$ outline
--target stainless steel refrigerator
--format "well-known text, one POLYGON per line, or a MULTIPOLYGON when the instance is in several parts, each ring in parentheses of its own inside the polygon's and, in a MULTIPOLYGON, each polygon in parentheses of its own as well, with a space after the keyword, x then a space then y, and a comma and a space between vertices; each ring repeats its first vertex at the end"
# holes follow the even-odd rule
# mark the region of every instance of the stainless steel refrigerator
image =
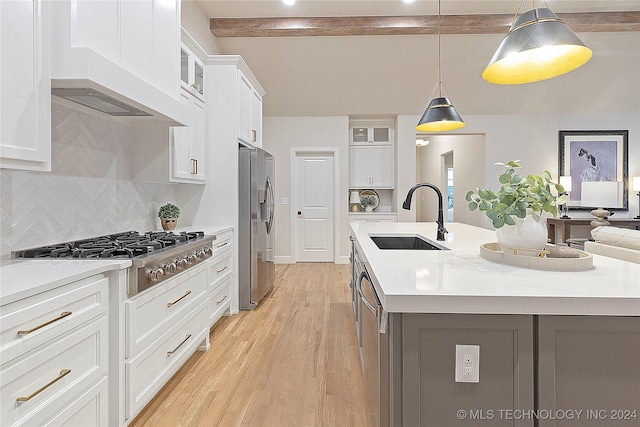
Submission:
POLYGON ((250 147, 239 144, 239 219, 238 233, 239 245, 239 308, 253 310, 273 286, 274 278, 274 190, 273 185, 275 166, 275 158, 266 151, 259 148, 250 147))

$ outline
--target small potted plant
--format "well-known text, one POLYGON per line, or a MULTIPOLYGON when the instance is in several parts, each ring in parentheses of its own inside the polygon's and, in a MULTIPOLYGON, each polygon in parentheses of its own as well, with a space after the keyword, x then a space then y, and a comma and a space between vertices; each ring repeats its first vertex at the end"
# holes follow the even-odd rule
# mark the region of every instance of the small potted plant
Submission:
POLYGON ((375 204, 376 200, 374 196, 370 196, 364 195, 365 196, 361 196, 361 203, 363 207, 364 207, 366 212, 371 212, 373 211, 373 207, 375 204))
POLYGON ((542 216, 545 211, 554 217, 558 215, 558 206, 566 202, 566 197, 563 186, 553 182, 550 172, 545 170, 541 175, 529 175, 525 177, 516 173, 516 169, 521 167, 520 160, 513 160, 506 163, 498 163, 494 165, 505 166, 505 171, 498 177, 501 187, 499 191, 495 192, 489 188, 477 189, 466 194, 466 199, 469 203, 468 206, 471 211, 478 209, 486 214, 496 231, 498 242, 503 251, 514 248, 543 250, 546 244, 547 238, 546 221, 542 216), (552 186, 556 191, 558 195, 551 194, 552 186))
POLYGON ((180 215, 180 209, 172 203, 167 203, 159 208, 158 216, 161 220, 162 228, 165 230, 174 230, 177 223, 177 219, 180 215))

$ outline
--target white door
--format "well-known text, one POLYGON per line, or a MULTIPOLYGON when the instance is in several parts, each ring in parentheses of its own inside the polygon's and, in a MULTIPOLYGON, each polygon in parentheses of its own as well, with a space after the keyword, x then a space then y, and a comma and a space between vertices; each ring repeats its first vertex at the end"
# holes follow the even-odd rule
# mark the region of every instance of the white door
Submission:
POLYGON ((294 176, 292 177, 294 198, 293 203, 295 225, 292 246, 295 251, 295 261, 300 262, 334 262, 334 256, 334 193, 334 162, 333 153, 296 153, 294 176))

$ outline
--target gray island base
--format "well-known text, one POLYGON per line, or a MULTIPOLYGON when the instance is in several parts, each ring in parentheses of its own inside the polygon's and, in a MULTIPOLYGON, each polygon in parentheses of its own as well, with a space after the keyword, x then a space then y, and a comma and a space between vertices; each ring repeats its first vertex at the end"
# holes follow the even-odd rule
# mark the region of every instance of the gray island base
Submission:
POLYGON ((369 398, 370 425, 450 427, 455 426, 640 426, 640 265, 594 255, 594 270, 577 273, 540 272, 495 264, 479 258, 479 246, 495 238, 493 232, 461 224, 448 224, 447 251, 380 250, 370 239, 370 235, 419 235, 435 241, 435 224, 421 223, 369 224, 351 223, 353 259, 352 292, 369 398), (456 382, 456 368, 465 369, 465 356, 456 358, 456 346, 479 346, 478 356, 469 357, 471 369, 477 369, 478 382, 456 382), (379 306, 374 322, 363 299, 370 303, 373 298, 379 306))

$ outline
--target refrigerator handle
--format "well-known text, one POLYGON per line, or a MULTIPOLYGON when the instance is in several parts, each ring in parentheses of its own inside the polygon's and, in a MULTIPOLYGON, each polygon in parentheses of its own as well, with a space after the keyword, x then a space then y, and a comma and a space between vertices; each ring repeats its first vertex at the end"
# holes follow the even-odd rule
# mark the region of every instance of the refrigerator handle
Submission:
POLYGON ((267 224, 266 223, 267 234, 270 234, 274 219, 275 201, 273 189, 270 178, 267 175, 266 186, 268 212, 269 218, 267 224))

